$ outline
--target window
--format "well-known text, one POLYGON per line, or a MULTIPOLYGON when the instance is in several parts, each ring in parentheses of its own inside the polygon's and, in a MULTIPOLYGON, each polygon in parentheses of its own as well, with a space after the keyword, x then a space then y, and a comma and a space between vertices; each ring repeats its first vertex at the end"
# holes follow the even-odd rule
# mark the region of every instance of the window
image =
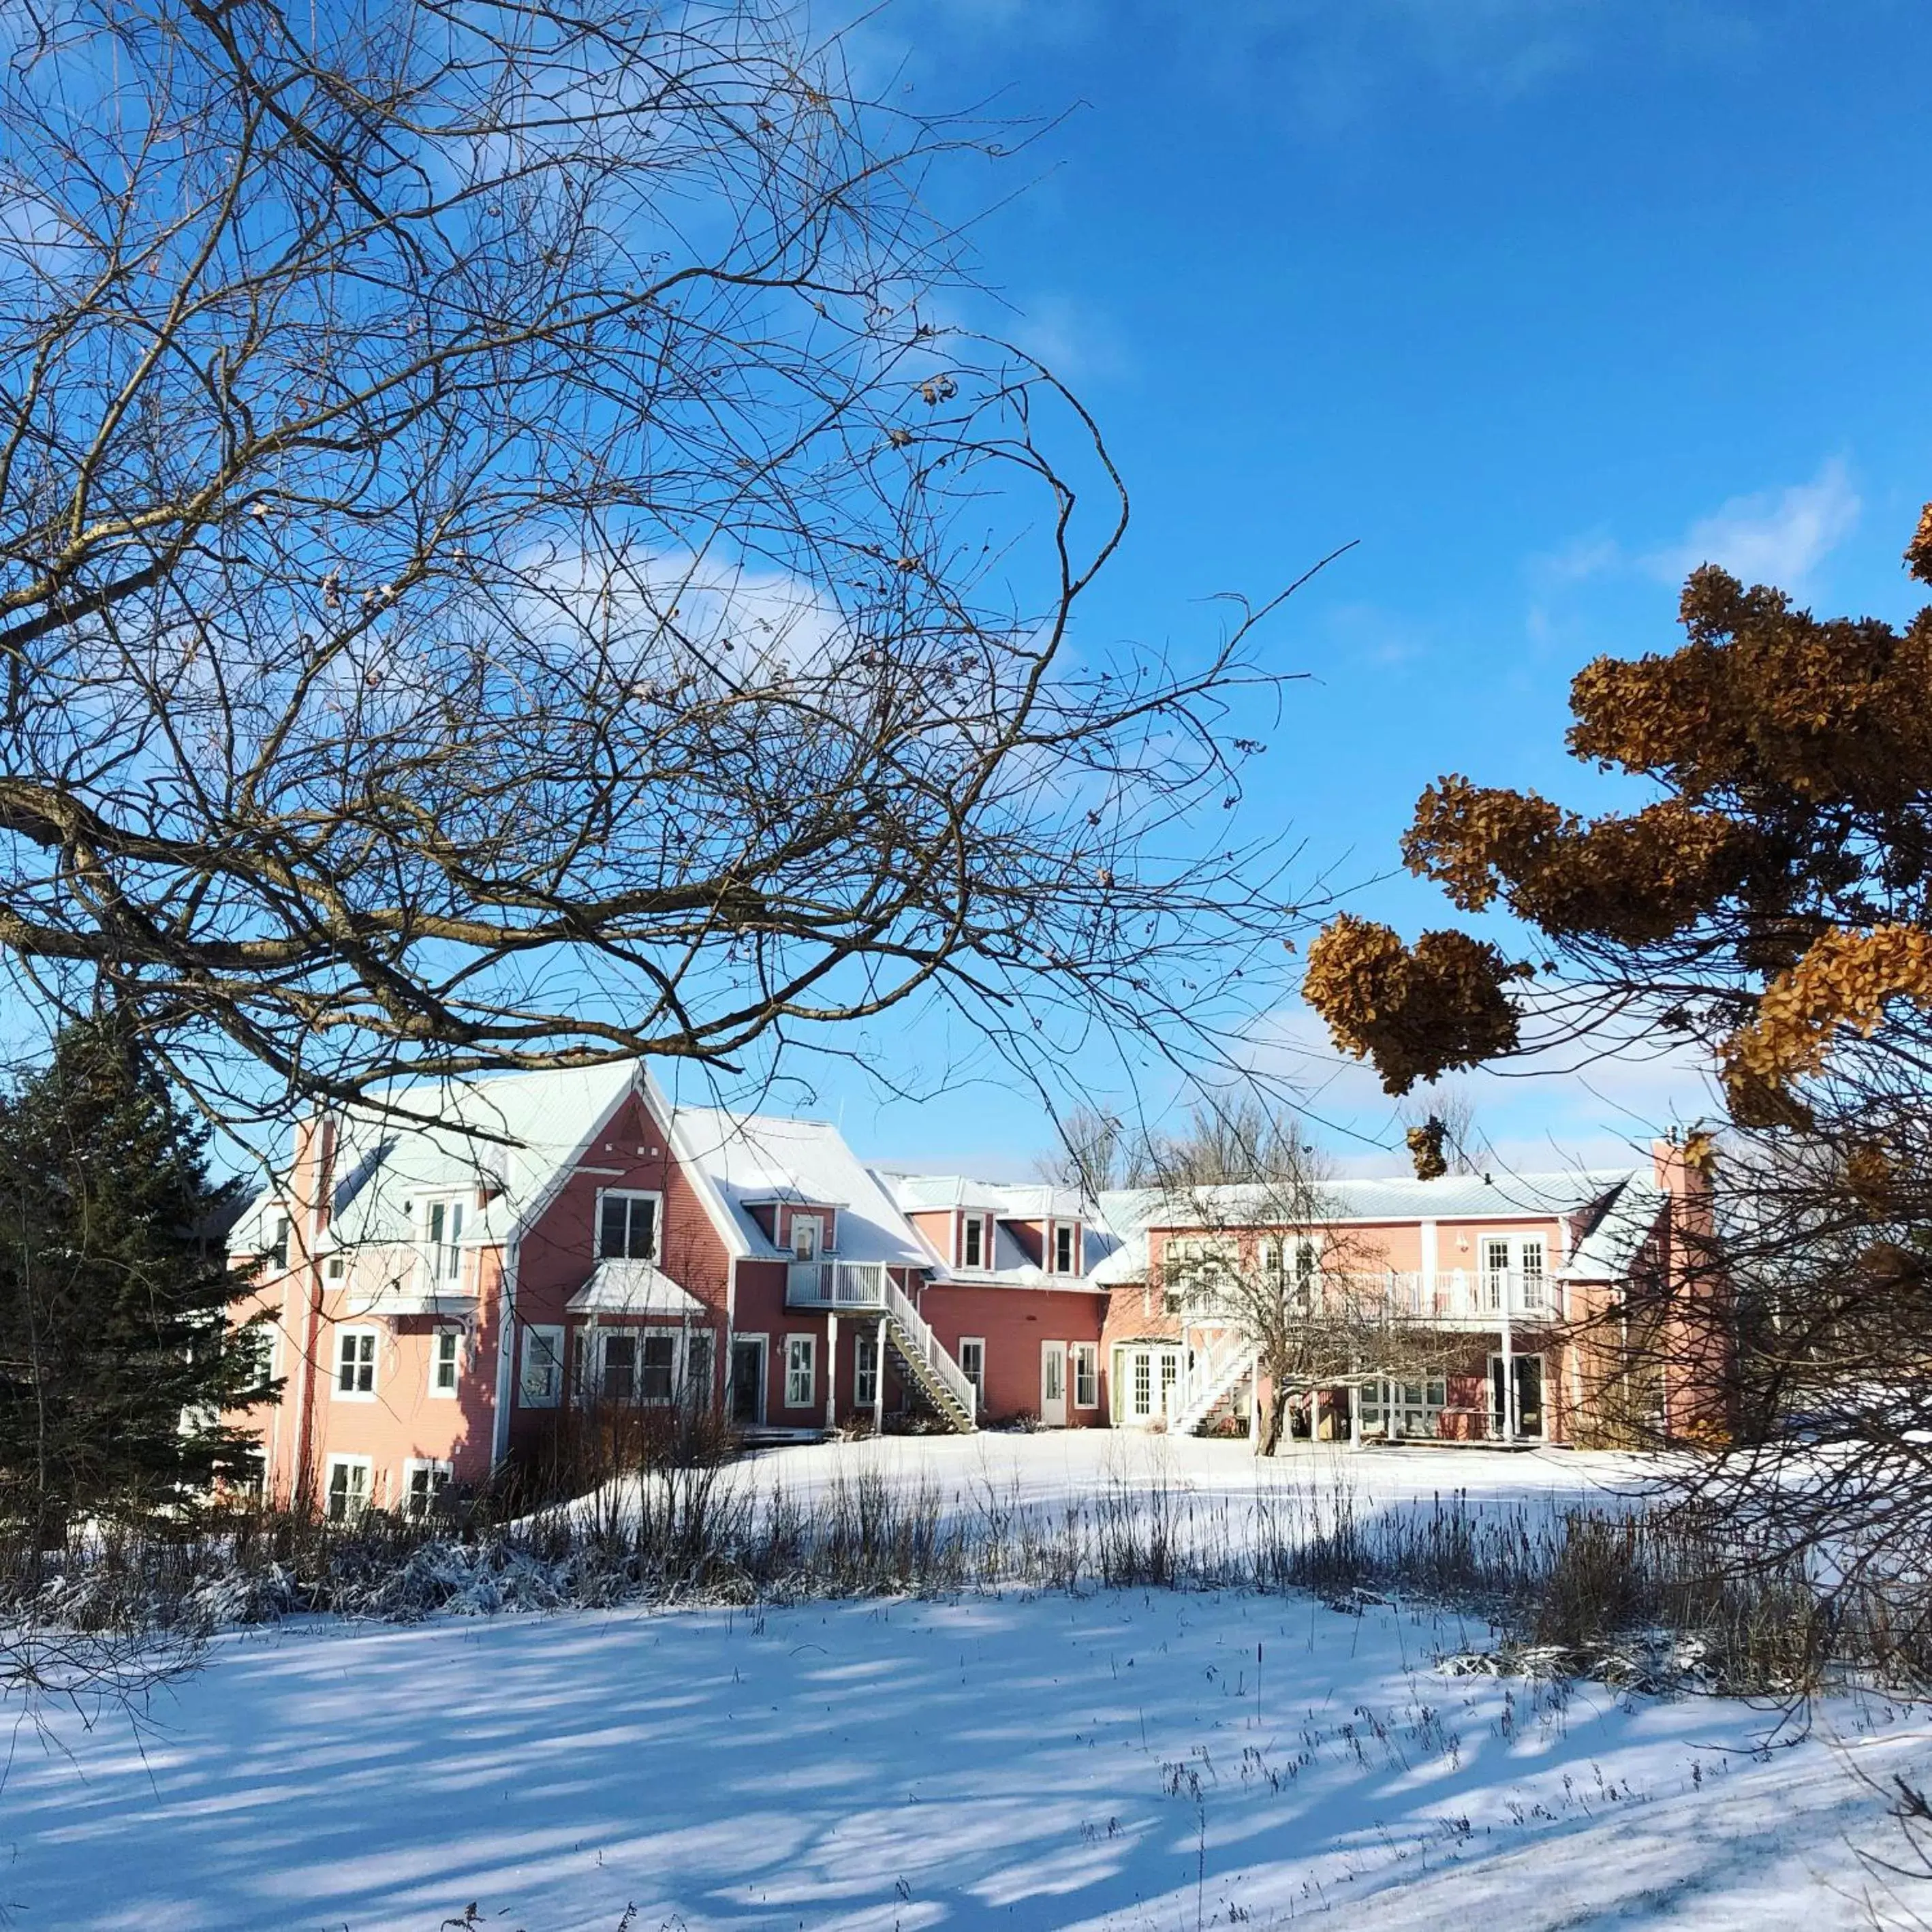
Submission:
POLYGON ((1265 1238, 1259 1246, 1259 1262, 1262 1271, 1267 1275, 1278 1275, 1282 1271, 1282 1244, 1279 1240, 1265 1238))
POLYGON ((519 1393, 520 1404, 525 1408, 549 1408, 558 1406, 562 1395, 564 1331, 560 1325, 533 1324, 525 1328, 523 1336, 519 1393))
POLYGON ((464 1223, 465 1207, 461 1198, 447 1198, 425 1202, 423 1211, 424 1242, 432 1281, 454 1282, 459 1279, 461 1268, 460 1241, 464 1223))
POLYGON ((1162 1355, 1160 1364, 1160 1405, 1163 1414, 1167 1411, 1169 1392, 1178 1378, 1180 1364, 1178 1354, 1170 1352, 1162 1355))
POLYGON ((338 1522, 351 1522, 359 1517, 371 1502, 372 1464, 367 1456, 334 1455, 328 1458, 326 1503, 328 1520, 338 1522))
POLYGON ((288 1264, 288 1253, 292 1223, 288 1216, 282 1214, 275 1216, 272 1223, 273 1238, 266 1252, 277 1269, 285 1269, 288 1264))
POLYGON ((1060 1274, 1071 1274, 1075 1271, 1077 1229, 1076 1224, 1066 1222, 1054 1224, 1053 1271, 1060 1274))
POLYGON ((960 1368, 974 1389, 976 1412, 982 1412, 986 1407, 986 1344, 983 1338, 961 1337, 957 1357, 960 1368))
POLYGON ((432 1336, 430 1393, 438 1396, 454 1396, 458 1390, 462 1338, 460 1331, 451 1328, 437 1330, 432 1336))
POLYGON ((855 1338, 855 1404, 861 1408, 871 1408, 877 1403, 879 1391, 879 1350, 877 1336, 860 1334, 855 1338))
POLYGON ((1520 1266, 1522 1284, 1522 1304, 1526 1308, 1538 1309, 1544 1306, 1545 1244, 1541 1238, 1527 1238, 1521 1243, 1520 1266))
POLYGON ((626 1404, 633 1400, 636 1388, 637 1337, 627 1334, 610 1334, 602 1336, 602 1360, 599 1392, 604 1402, 626 1404))
POLYGON ((686 1338, 686 1363, 683 1388, 686 1401, 699 1408, 710 1408, 715 1396, 715 1336, 710 1330, 700 1329, 690 1331, 686 1338))
POLYGON ((326 1278, 332 1281, 342 1280, 346 1274, 346 1257, 339 1251, 328 1256, 325 1265, 325 1273, 326 1278))
POLYGON ((961 1265, 968 1269, 979 1270, 987 1266, 986 1222, 982 1216, 968 1216, 964 1222, 961 1265))
POLYGON ((792 1251, 795 1258, 803 1262, 817 1258, 824 1244, 824 1222, 821 1216, 793 1214, 790 1228, 792 1251))
POLYGON ((1138 1418, 1146 1418, 1152 1413, 1152 1358, 1149 1352, 1137 1352, 1133 1359, 1133 1414, 1138 1418))
POLYGON ((646 1331, 640 1337, 639 1399, 652 1403, 668 1403, 673 1396, 676 1346, 676 1336, 668 1333, 646 1331))
POLYGON ((1096 1344, 1076 1343, 1072 1349, 1073 1366, 1074 1403, 1076 1408, 1094 1408, 1099 1406, 1098 1369, 1098 1350, 1096 1344))
POLYGON ((656 1256, 658 1197, 655 1193, 607 1190, 599 1197, 597 1255, 599 1259, 655 1259, 656 1256))
POLYGON ((812 1405, 815 1376, 815 1337, 808 1335, 793 1335, 785 1337, 785 1369, 784 1402, 788 1408, 808 1408, 812 1405))
POLYGON ((342 1400, 373 1399, 375 1388, 376 1334, 372 1328, 344 1328, 338 1330, 335 1395, 342 1400))
POLYGON ((430 1460, 408 1460, 404 1464, 403 1509, 406 1516, 422 1520, 436 1513, 452 1481, 452 1469, 449 1462, 430 1460))
POLYGON ((1316 1298, 1318 1254, 1318 1244, 1310 1238, 1297 1239, 1293 1246, 1294 1301, 1298 1311, 1304 1313, 1312 1312, 1316 1298))
POLYGON ((1481 1264, 1484 1288, 1484 1306, 1492 1311, 1501 1310, 1506 1291, 1510 1263, 1510 1242, 1507 1238, 1486 1238, 1480 1244, 1481 1264))

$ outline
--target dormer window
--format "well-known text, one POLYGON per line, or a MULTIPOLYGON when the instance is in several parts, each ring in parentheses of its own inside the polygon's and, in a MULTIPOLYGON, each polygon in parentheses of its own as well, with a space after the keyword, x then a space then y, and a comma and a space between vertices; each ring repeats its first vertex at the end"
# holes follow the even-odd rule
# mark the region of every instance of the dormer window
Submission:
POLYGON ((659 1197, 652 1192, 612 1190, 601 1194, 598 1214, 597 1254, 599 1259, 655 1260, 658 1252, 658 1221, 659 1197))
POLYGON ((989 1223, 986 1217, 975 1214, 964 1219, 962 1232, 962 1266, 968 1270, 982 1270, 990 1267, 989 1223))
POLYGON ((453 1197, 426 1202, 422 1208, 423 1238, 428 1266, 433 1281, 455 1282, 460 1277, 461 1259, 460 1245, 464 1227, 465 1204, 462 1198, 453 1197))
POLYGON ((795 1260, 809 1262, 818 1258, 824 1245, 824 1226, 823 1218, 818 1215, 801 1214, 794 1210, 790 1217, 791 1250, 795 1260))
POLYGON ((1053 1226, 1052 1272, 1070 1275, 1076 1271, 1078 1229, 1077 1225, 1069 1222, 1057 1222, 1053 1226))

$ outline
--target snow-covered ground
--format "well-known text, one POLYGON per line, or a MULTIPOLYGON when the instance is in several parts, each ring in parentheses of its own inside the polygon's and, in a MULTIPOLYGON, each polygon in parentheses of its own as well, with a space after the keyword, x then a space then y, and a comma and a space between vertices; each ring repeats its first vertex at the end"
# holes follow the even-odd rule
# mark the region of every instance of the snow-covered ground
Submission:
MULTIPOLYGON (((138 1726, 122 1714, 16 1730, 0 1802, 0 1902, 18 1926, 168 1932, 433 1932, 475 1904, 477 1924, 547 1932, 766 1928, 1086 1927, 1167 1932, 1207 1925, 1364 1923, 1389 1932, 1462 1922, 1531 1932, 1562 1926, 1869 1927, 1858 1848, 1897 1849, 1876 1785, 1932 1773, 1932 1724, 1882 1699, 1838 1699, 1796 1726, 1774 1712, 1710 1699, 1622 1701, 1600 1688, 1444 1676, 1433 1660, 1486 1639, 1453 1618, 1378 1604, 1346 1615, 1302 1597, 1156 1592, 978 1596, 952 1600, 440 1620, 411 1628, 296 1624, 221 1638, 206 1670, 160 1694, 138 1726)), ((1478 1458, 1491 1489, 1574 1488, 1577 1462, 1478 1458)), ((1051 1502, 1050 1462, 1099 1453, 1064 1438, 1031 1438, 1014 1466, 1051 1502)), ((798 1482, 851 1451, 793 1452, 798 1482)), ((1376 1484, 1434 1481, 1363 1458, 1376 1484)))

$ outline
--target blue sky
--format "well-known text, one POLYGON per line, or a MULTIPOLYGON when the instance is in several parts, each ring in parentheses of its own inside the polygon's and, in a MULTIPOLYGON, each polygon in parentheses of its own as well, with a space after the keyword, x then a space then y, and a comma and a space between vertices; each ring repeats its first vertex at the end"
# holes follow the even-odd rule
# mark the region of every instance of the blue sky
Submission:
MULTIPOLYGON (((980 230, 983 273, 1008 308, 994 319, 1069 377, 1097 412, 1134 495, 1129 546, 1088 608, 1088 635, 1188 646, 1216 621, 1203 600, 1222 590, 1267 595, 1341 542, 1358 542, 1273 624, 1266 646, 1276 668, 1308 673, 1253 780, 1252 827, 1292 826, 1307 866, 1365 882, 1354 904, 1412 931, 1450 916, 1431 890, 1385 874, 1416 792, 1445 769, 1591 803, 1606 790, 1562 752, 1568 678, 1592 654, 1670 648, 1681 574, 1706 555, 1837 608, 1900 618, 1915 605, 1898 557, 1932 481, 1932 266, 1922 208, 1932 150, 1932 10, 1882 0, 1807 4, 1531 0, 907 0, 862 30, 860 58, 932 109, 994 95, 1014 115, 1073 110, 1007 178, 1016 194, 980 230)), ((1696 1081, 1653 1065, 1477 1085, 1483 1126, 1512 1155, 1598 1151, 1697 1101, 1696 1081)), ((1048 1137, 1036 1106, 988 1087, 954 1109, 881 1106, 859 1076, 831 1072, 819 1098, 867 1154, 1010 1170, 1048 1137)), ((1339 1154, 1362 1158, 1396 1136, 1372 1082, 1324 1060, 1302 1014, 1278 1022, 1339 1154)))

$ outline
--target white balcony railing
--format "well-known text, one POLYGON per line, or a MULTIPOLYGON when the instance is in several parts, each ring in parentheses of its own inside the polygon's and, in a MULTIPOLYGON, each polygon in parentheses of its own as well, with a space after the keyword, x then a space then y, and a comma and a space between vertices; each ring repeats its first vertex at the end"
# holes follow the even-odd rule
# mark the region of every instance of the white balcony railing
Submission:
POLYGON ((1440 1322, 1459 1327, 1492 1328, 1503 1321, 1535 1322, 1561 1321, 1565 1316, 1562 1285, 1540 1270, 1479 1269, 1354 1274, 1323 1277, 1323 1292, 1349 1294, 1358 1306, 1381 1304, 1393 1318, 1440 1322))
MULTIPOLYGON (((1538 1270, 1471 1269, 1438 1271, 1323 1271, 1282 1286, 1297 1306, 1312 1314, 1347 1312, 1358 1318, 1421 1321, 1457 1328, 1494 1328, 1506 1318, 1512 1322, 1550 1322, 1566 1318, 1562 1283, 1538 1270)), ((1169 1311, 1195 1323, 1239 1326, 1247 1298, 1256 1291, 1253 1281, 1220 1285, 1211 1274, 1170 1280, 1166 1288, 1169 1311)))
POLYGON ((882 1310, 886 1305, 884 1264, 815 1260, 791 1262, 788 1267, 785 1300, 788 1307, 842 1310, 882 1310))

